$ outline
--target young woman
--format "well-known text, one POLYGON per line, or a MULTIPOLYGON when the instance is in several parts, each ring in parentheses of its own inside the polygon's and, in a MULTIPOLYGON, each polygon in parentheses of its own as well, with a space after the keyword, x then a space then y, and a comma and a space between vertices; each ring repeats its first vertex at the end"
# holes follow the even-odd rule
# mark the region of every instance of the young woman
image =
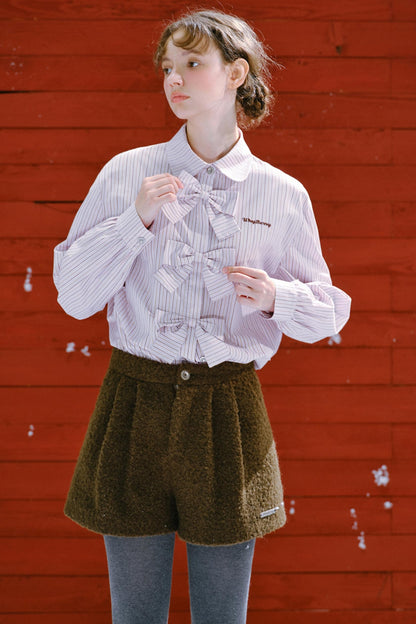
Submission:
POLYGON ((266 82, 268 57, 259 39, 245 20, 210 9, 191 13, 170 24, 163 32, 155 56, 156 65, 162 69, 166 98, 174 114, 185 122, 169 142, 121 152, 103 166, 78 212, 66 240, 56 247, 54 274, 59 303, 68 314, 82 320, 107 306, 112 357, 79 455, 63 512, 78 524, 103 535, 108 561, 113 623, 166 623, 169 610, 173 548, 176 532, 187 544, 192 624, 245 623, 255 539, 282 527, 286 520, 277 452, 256 372, 277 352, 282 334, 310 343, 339 332, 349 317, 350 297, 333 285, 321 251, 317 228, 308 194, 300 182, 251 154, 240 128, 261 121, 270 109, 271 94, 266 82))

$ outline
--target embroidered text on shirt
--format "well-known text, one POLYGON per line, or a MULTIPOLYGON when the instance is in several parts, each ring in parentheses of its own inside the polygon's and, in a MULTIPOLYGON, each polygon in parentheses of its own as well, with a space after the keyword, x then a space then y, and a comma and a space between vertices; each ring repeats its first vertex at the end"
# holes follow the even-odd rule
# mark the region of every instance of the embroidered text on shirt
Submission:
POLYGON ((243 221, 245 222, 249 222, 255 224, 259 224, 264 225, 268 227, 272 227, 270 223, 261 221, 257 219, 255 220, 252 219, 247 217, 243 217, 243 221))

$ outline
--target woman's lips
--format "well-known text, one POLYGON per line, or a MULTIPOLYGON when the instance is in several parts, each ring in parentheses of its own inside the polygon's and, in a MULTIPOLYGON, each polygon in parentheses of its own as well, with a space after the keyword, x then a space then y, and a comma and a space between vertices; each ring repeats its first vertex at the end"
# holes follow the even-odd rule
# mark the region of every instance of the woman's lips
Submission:
POLYGON ((190 97, 185 95, 179 94, 175 95, 172 95, 171 100, 172 102, 176 102, 185 100, 189 98, 190 97))

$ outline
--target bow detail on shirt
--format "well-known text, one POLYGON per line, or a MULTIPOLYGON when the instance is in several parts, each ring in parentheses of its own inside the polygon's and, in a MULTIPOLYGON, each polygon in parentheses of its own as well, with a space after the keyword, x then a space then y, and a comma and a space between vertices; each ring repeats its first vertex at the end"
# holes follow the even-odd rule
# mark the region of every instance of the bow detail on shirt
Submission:
POLYGON ((210 223, 218 239, 222 240, 237 233, 240 229, 234 217, 238 195, 237 191, 229 190, 215 190, 203 185, 195 178, 185 171, 182 171, 178 176, 184 184, 184 188, 178 190, 176 200, 167 203, 163 205, 163 211, 167 218, 173 223, 175 223, 184 217, 202 199, 210 223))
POLYGON ((179 316, 161 310, 157 310, 155 317, 157 328, 155 339, 149 345, 153 353, 165 358, 175 359, 179 356, 181 348, 191 329, 195 331, 195 336, 208 365, 213 366, 225 360, 229 357, 229 347, 224 341, 224 336, 225 324, 224 319, 213 317, 208 317, 196 319, 179 316))
POLYGON ((235 264, 236 250, 233 248, 221 248, 203 252, 196 251, 188 245, 179 241, 169 240, 165 246, 162 265, 154 276, 171 294, 184 280, 188 279, 194 269, 195 262, 202 266, 202 273, 210 298, 214 301, 223 297, 233 294, 234 288, 232 284, 222 272, 222 267, 235 264))

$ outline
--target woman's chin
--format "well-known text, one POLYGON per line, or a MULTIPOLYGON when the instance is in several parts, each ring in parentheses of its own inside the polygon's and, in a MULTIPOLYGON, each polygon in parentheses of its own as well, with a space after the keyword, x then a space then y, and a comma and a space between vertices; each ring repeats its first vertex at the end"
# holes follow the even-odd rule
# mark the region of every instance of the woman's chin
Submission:
POLYGON ((183 113, 182 113, 175 111, 174 110, 174 115, 179 119, 187 120, 189 116, 183 113))

